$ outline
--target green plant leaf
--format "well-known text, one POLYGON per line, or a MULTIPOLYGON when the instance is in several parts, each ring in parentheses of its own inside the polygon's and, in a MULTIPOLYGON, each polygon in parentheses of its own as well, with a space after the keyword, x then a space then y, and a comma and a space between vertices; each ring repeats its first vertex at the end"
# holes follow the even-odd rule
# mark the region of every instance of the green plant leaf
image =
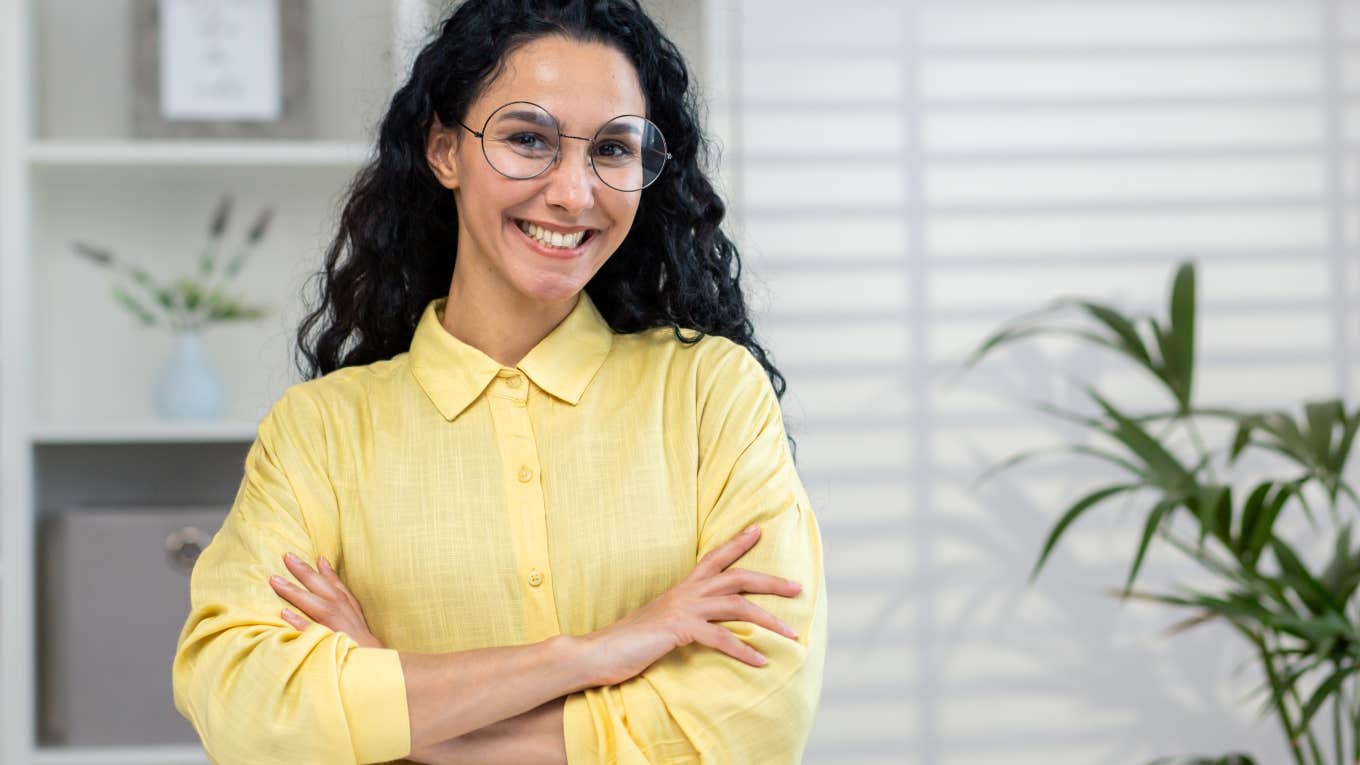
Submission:
POLYGON ((1282 570, 1283 578, 1315 616, 1320 616, 1330 613, 1344 613, 1344 606, 1336 601, 1324 585, 1312 576, 1295 551, 1283 540, 1277 537, 1271 537, 1270 544, 1272 551, 1282 570))
POLYGON ((1289 498, 1297 494, 1298 487, 1296 483, 1279 484, 1267 481, 1268 492, 1258 513, 1254 515, 1249 526, 1244 516, 1243 538, 1240 558, 1246 567, 1255 572, 1262 551, 1273 536, 1273 527, 1289 498))
POLYGON ((1341 416, 1342 432, 1335 448, 1329 456, 1328 468, 1335 476, 1341 476, 1348 461, 1350 452, 1354 444, 1357 431, 1360 427, 1360 407, 1350 416, 1345 415, 1344 408, 1341 416))
POLYGON ((1084 513, 1109 498, 1144 487, 1140 482, 1133 484, 1122 484, 1104 487, 1088 494, 1080 499, 1068 508, 1050 532, 1043 546, 1039 557, 1031 572, 1029 579, 1031 585, 1037 577, 1057 542, 1068 527, 1084 513))
POLYGON ((1232 521, 1232 493, 1230 487, 1218 485, 1204 485, 1198 487, 1187 499, 1187 506, 1199 521, 1198 543, 1202 548, 1205 538, 1211 534, 1231 550, 1233 546, 1231 525, 1232 521))
POLYGON ((1095 389, 1087 387, 1087 393, 1114 423, 1106 432, 1120 442, 1147 465, 1149 478, 1165 491, 1171 493, 1186 494, 1194 488, 1194 478, 1179 460, 1165 448, 1140 425, 1125 415, 1104 398, 1095 389))
POLYGON ((1065 336, 1083 340, 1118 351, 1118 346, 1102 336, 1088 330, 1052 325, 1035 325, 1029 326, 1004 327, 996 333, 985 339, 963 364, 965 370, 974 366, 990 353, 998 348, 1016 341, 1032 337, 1049 335, 1054 336, 1065 336))
POLYGON ((1244 620, 1250 623, 1268 626, 1278 620, 1278 615, 1263 605, 1255 596, 1238 593, 1229 593, 1225 596, 1218 596, 1200 592, 1194 592, 1179 605, 1198 608, 1218 615, 1232 622, 1240 624, 1244 620))
POLYGON ((156 322, 155 315, 147 309, 120 285, 115 284, 112 288, 116 301, 122 305, 146 326, 154 326, 156 322))
POLYGON ((187 312, 191 314, 195 313, 198 309, 203 299, 203 294, 202 287, 196 282, 187 278, 181 278, 176 285, 179 293, 184 299, 184 306, 187 312))
POLYGON ((1164 499, 1155 505, 1147 518, 1135 557, 1129 572, 1124 591, 1127 592, 1131 591, 1153 537, 1159 528, 1166 515, 1178 505, 1178 500, 1170 499, 1164 499))
POLYGON ((1345 416, 1340 400, 1305 403, 1306 435, 1307 446, 1316 466, 1325 468, 1330 461, 1333 431, 1345 416))
POLYGON ((1320 578, 1322 583, 1337 601, 1348 604, 1360 584, 1360 550, 1352 551, 1351 546, 1352 525, 1346 522, 1339 530, 1334 545, 1333 556, 1320 578))
MULTIPOLYGON (((1231 563, 1220 561, 1207 550, 1193 546, 1168 533, 1163 535, 1164 540, 1183 553, 1192 561, 1230 583, 1239 587, 1251 597, 1275 602, 1286 608, 1292 609, 1293 605, 1286 596, 1286 589, 1284 585, 1253 570, 1231 563)), ((1230 598, 1240 593, 1230 593, 1230 598)))
POLYGON ((1178 394, 1178 400, 1183 410, 1187 410, 1191 407, 1195 353, 1196 313, 1196 270, 1193 262, 1185 262, 1179 266, 1173 280, 1170 302, 1170 323, 1163 350, 1168 373, 1178 394))
POLYGON ((1297 725, 1298 730, 1306 730, 1313 717, 1326 701, 1339 690, 1343 681, 1349 676, 1360 670, 1360 665, 1351 665, 1340 667, 1325 679, 1317 688, 1313 694, 1303 706, 1297 725))
POLYGON ((1332 640, 1341 639, 1354 641, 1356 637, 1353 627, 1334 614, 1311 618, 1280 614, 1275 614, 1271 625, 1277 629, 1315 643, 1325 643, 1332 640))
POLYGON ((1157 371, 1154 361, 1138 332, 1134 321, 1113 308, 1101 304, 1088 301, 1073 301, 1080 307, 1111 331, 1120 342, 1113 345, 1120 351, 1155 375, 1157 371))
POLYGON ((1072 444, 1038 448, 1019 452, 990 467, 975 480, 975 486, 989 481, 1005 471, 1041 457, 1066 454, 1092 457, 1125 470, 1135 476, 1144 477, 1140 467, 1117 454, 1094 447, 1080 444, 1072 444))
POLYGON ((1255 568, 1246 562, 1245 552, 1247 548, 1248 538, 1265 509, 1267 499, 1277 484, 1273 481, 1268 480, 1257 485, 1248 496, 1244 503, 1243 508, 1231 548, 1237 558, 1249 567, 1255 568))
POLYGON ((1229 456, 1229 464, 1235 462, 1248 445, 1253 430, 1261 425, 1259 415, 1252 414, 1239 416, 1233 440, 1230 447, 1229 456))

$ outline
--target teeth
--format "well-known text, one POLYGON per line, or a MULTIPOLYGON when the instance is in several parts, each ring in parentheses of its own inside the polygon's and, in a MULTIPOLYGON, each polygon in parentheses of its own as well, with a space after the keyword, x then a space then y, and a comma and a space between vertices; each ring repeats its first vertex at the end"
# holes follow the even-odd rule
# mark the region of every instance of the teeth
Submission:
POLYGON ((528 235, 543 244, 561 248, 573 248, 579 245, 587 232, 583 231, 570 234, 565 234, 549 231, 535 224, 525 221, 517 221, 518 226, 528 235))

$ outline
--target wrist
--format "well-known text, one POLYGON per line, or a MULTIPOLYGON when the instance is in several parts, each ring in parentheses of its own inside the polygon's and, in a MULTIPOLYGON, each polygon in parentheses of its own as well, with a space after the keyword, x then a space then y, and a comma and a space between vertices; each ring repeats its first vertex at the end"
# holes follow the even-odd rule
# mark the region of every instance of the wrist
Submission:
POLYGON ((600 685, 596 678, 596 663, 593 659, 597 651, 595 641, 589 636, 556 635, 544 641, 546 648, 552 657, 555 665, 565 671, 564 679, 569 693, 573 693, 600 685))

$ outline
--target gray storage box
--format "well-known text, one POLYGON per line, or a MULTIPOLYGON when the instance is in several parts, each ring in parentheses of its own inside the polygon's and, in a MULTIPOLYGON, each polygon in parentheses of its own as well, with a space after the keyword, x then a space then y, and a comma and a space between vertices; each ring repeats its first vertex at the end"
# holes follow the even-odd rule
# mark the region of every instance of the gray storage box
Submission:
POLYGON ((200 742, 191 725, 173 707, 170 669, 178 637, 189 611, 189 574, 198 554, 216 532, 229 509, 223 507, 67 507, 45 514, 40 530, 38 626, 40 737, 45 744, 94 745, 190 744, 200 742))

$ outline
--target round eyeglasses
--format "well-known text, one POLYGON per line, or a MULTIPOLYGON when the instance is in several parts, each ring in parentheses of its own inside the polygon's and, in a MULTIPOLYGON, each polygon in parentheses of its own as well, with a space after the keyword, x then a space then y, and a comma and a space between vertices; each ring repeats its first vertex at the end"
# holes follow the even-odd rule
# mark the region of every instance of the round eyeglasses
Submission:
POLYGON ((459 124, 480 139, 484 156, 493 169, 511 179, 531 179, 545 172, 560 156, 561 138, 589 141, 589 157, 592 168, 605 184, 619 191, 640 191, 653 183, 670 157, 661 130, 652 122, 638 115, 621 115, 604 123, 591 138, 562 134, 556 119, 543 107, 528 101, 513 101, 500 107, 487 118, 481 131, 473 130, 460 120, 459 124))

